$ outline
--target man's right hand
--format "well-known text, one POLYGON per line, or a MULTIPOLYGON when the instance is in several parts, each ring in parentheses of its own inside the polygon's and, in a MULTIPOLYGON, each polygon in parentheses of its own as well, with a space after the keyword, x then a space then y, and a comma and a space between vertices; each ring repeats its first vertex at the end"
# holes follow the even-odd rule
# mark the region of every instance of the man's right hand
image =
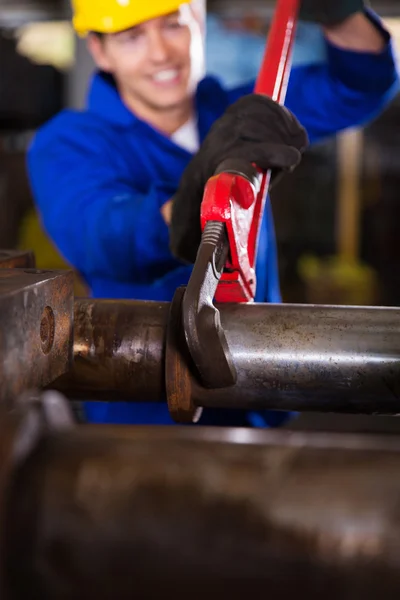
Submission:
POLYGON ((201 239, 200 210, 206 183, 215 173, 221 162, 227 159, 245 159, 250 163, 254 163, 263 170, 272 170, 273 174, 291 170, 299 164, 302 153, 308 145, 307 133, 293 114, 266 96, 252 94, 242 98, 228 108, 224 115, 214 124, 196 156, 192 160, 186 169, 181 179, 179 188, 173 200, 172 215, 170 227, 170 238, 171 250, 176 257, 186 262, 194 263, 201 239))

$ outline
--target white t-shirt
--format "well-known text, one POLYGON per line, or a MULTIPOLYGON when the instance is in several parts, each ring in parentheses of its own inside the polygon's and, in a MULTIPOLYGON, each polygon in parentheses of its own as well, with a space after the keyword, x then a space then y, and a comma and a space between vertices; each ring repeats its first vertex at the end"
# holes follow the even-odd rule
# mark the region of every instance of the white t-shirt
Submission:
POLYGON ((199 134, 197 125, 197 121, 195 117, 192 117, 181 127, 171 135, 171 138, 175 143, 189 152, 194 154, 199 150, 200 144, 199 134))

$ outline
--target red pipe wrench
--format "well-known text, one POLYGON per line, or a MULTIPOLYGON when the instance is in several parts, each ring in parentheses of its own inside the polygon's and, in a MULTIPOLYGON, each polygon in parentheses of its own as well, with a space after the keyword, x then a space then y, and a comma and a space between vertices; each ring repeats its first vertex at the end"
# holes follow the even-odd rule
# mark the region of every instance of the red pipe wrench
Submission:
MULTIPOLYGON (((258 240, 270 179, 270 173, 254 173, 253 177, 244 176, 235 171, 233 164, 233 169, 222 166, 223 171, 210 179, 206 186, 201 211, 201 223, 203 231, 209 222, 216 221, 225 223, 229 242, 229 258, 217 288, 215 298, 217 302, 246 302, 254 300, 256 288, 255 266, 258 240)), ((274 19, 272 25, 264 58, 255 89, 256 93, 267 95, 279 103, 284 105, 291 64, 291 58, 299 4, 299 0, 278 0, 274 19)))
MULTIPOLYGON (((258 241, 270 180, 270 173, 263 173, 255 166, 242 161, 226 160, 206 185, 201 210, 201 223, 203 234, 193 271, 182 301, 183 326, 187 345, 203 386, 214 388, 224 387, 235 384, 236 373, 224 332, 220 324, 219 312, 213 303, 214 297, 217 302, 248 302, 254 300, 256 288, 255 267, 258 241)), ((256 93, 268 95, 280 103, 284 103, 291 65, 291 59, 300 0, 278 0, 263 62, 255 89, 256 93)))

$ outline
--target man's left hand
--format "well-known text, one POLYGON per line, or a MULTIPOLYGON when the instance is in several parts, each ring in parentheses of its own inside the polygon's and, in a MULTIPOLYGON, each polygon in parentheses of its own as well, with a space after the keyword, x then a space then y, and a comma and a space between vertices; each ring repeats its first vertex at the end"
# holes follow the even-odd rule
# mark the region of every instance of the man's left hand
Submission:
POLYGON ((303 20, 318 23, 323 27, 325 37, 333 45, 343 50, 378 54, 382 52, 387 44, 388 38, 383 31, 365 12, 366 3, 362 0, 303 0, 299 17, 303 20))
POLYGON ((354 14, 361 12, 365 9, 365 2, 362 0, 301 0, 300 19, 304 21, 310 21, 328 27, 338 25, 354 14))

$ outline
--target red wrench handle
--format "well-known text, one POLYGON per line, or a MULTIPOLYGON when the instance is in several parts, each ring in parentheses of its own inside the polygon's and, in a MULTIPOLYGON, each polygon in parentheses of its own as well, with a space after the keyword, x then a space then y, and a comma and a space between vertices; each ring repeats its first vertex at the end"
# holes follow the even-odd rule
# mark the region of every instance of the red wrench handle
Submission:
MULTIPOLYGON (((278 0, 266 47, 265 53, 255 88, 255 93, 263 94, 284 105, 291 69, 291 62, 297 22, 300 5, 300 0, 278 0)), ((259 195, 257 199, 249 235, 249 246, 248 251, 251 264, 255 269, 258 242, 270 181, 271 173, 263 173, 259 195)))
POLYGON ((287 85, 290 73, 292 49, 294 41, 298 14, 300 5, 300 0, 277 0, 275 15, 272 23, 264 56, 255 88, 255 93, 263 94, 270 97, 281 104, 283 104, 285 100, 287 85))
MULTIPOLYGON (((227 227, 231 261, 228 272, 223 273, 215 296, 218 302, 247 302, 255 297, 255 266, 259 236, 270 180, 270 173, 263 173, 260 177, 260 185, 254 191, 254 198, 245 218, 241 199, 231 195, 224 198, 223 186, 211 181, 207 186, 202 209, 202 225, 211 220, 224 221, 227 227), (234 217, 240 213, 240 219, 234 217)), ((292 53, 300 4, 300 0, 277 0, 275 12, 269 35, 265 53, 255 88, 256 93, 267 95, 279 103, 284 104, 290 74, 292 53)), ((215 178, 225 178, 222 173, 215 178)))

